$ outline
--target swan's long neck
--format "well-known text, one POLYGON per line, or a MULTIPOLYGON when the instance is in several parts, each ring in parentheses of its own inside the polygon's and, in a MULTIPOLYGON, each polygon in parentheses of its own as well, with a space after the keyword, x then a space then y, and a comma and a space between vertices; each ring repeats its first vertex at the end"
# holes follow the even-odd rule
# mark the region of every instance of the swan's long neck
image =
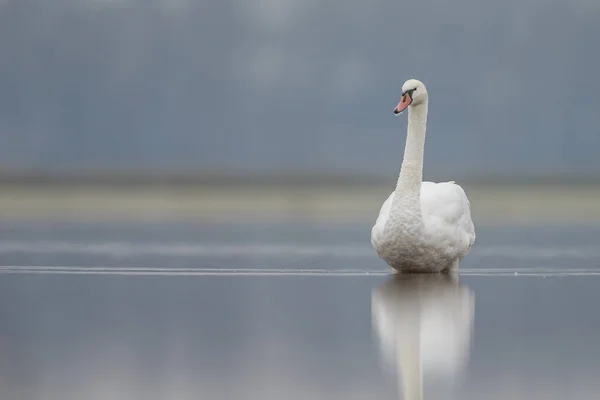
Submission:
POLYGON ((425 102, 415 106, 410 106, 408 112, 408 119, 407 136, 403 161, 396 187, 395 195, 391 207, 390 214, 397 219, 403 220, 407 223, 418 225, 422 220, 420 201, 420 195, 423 173, 423 161, 428 107, 427 100, 425 102))
POLYGON ((407 137, 405 147, 404 157, 399 177, 397 182, 396 193, 409 195, 419 195, 422 181, 424 148, 426 132, 426 127, 428 108, 427 102, 415 106, 409 107, 408 116, 407 137))

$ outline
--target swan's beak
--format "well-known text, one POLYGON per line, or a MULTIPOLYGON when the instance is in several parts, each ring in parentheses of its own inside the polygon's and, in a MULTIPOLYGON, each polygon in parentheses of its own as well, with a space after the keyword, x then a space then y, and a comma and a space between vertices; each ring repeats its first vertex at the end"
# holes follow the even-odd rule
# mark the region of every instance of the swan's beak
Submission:
POLYGON ((403 94, 399 103, 395 109, 394 112, 395 115, 402 113, 412 102, 412 98, 410 94, 408 93, 403 93, 403 94))

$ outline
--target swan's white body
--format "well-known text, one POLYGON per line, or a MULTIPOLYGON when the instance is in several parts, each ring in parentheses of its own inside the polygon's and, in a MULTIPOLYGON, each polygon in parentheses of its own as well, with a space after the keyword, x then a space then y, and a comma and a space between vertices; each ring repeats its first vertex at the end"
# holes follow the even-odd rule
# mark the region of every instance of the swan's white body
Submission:
POLYGON ((427 91, 421 81, 409 80, 403 85, 403 92, 410 92, 411 103, 408 107, 408 130, 404 158, 396 189, 383 204, 376 222, 371 231, 371 242, 380 257, 396 270, 404 272, 433 272, 452 271, 457 269, 462 259, 467 255, 475 241, 475 233, 470 210, 470 203, 463 189, 453 182, 434 183, 422 181, 423 157, 428 105, 427 91))

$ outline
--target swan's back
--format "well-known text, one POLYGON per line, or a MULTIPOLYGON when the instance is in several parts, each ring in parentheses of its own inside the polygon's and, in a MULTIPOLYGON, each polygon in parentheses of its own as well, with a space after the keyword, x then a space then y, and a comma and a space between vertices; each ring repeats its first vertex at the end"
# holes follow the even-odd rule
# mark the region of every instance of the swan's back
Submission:
POLYGON ((437 242, 436 245, 442 248, 450 256, 454 255, 457 259, 462 259, 470 250, 475 240, 475 231, 471 216, 470 203, 462 187, 451 181, 441 183, 423 182, 421 188, 421 210, 426 229, 429 237, 437 242))

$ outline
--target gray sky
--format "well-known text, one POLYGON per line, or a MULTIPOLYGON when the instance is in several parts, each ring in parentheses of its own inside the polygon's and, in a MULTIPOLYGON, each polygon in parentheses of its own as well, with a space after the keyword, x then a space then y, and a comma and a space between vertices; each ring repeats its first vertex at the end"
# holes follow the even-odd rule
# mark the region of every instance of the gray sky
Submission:
POLYGON ((0 0, 0 166, 11 168, 80 170, 84 168, 182 169, 204 173, 224 172, 233 174, 294 172, 384 175, 397 174, 404 145, 406 117, 394 118, 392 111, 398 100, 402 83, 412 77, 423 80, 431 94, 425 161, 425 178, 458 179, 470 177, 569 174, 598 175, 600 138, 597 92, 600 88, 598 42, 600 35, 600 3, 589 0, 511 0, 484 4, 475 0, 402 2, 398 0, 345 1, 295 0, 53 0, 0 0))

